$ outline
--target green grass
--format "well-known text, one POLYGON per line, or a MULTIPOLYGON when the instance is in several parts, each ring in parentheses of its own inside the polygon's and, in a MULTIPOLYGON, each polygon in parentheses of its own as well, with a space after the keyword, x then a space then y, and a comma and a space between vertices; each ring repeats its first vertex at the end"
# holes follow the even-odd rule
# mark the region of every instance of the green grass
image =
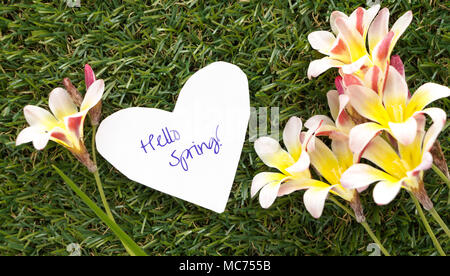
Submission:
MULTIPOLYGON (((0 255, 67 255, 66 245, 75 242, 81 245, 83 255, 125 255, 126 251, 113 234, 58 176, 50 164, 55 164, 101 206, 94 178, 67 150, 52 142, 42 151, 36 151, 31 144, 16 147, 14 142, 19 131, 27 126, 22 110, 25 105, 30 104, 48 108, 48 94, 67 77, 84 93, 83 65, 89 63, 106 84, 103 106, 104 117, 125 107, 140 106, 172 110, 182 85, 195 71, 214 61, 223 60, 237 65, 248 75, 252 107, 279 106, 281 127, 293 114, 305 119, 315 114, 328 114, 325 92, 333 88, 333 80, 337 73, 333 69, 310 82, 305 74, 309 62, 323 55, 311 49, 306 38, 311 31, 321 29, 329 30, 328 17, 334 9, 348 14, 366 1, 248 1, 208 1, 208 5, 198 1, 157 1, 145 4, 132 1, 82 1, 81 8, 68 8, 63 1, 23 1, 8 1, 0 7, 0 153, 0 255)), ((361 226, 328 200, 321 219, 313 219, 304 208, 301 191, 279 199, 268 211, 261 208, 257 199, 250 199, 249 192, 252 176, 267 169, 254 152, 252 143, 246 141, 225 213, 217 214, 130 181, 100 157, 99 166, 107 197, 117 221, 124 231, 152 255, 368 255, 366 248, 372 241, 361 226)), ((409 88, 412 92, 423 83, 434 82, 448 86, 449 76, 450 27, 449 2, 431 1, 382 1, 391 11, 390 24, 407 10, 413 10, 415 18, 393 51, 404 60, 409 88)), ((370 189, 363 193, 363 202, 369 223, 389 251, 395 255, 433 255, 437 254, 415 210, 414 204, 405 190, 388 206, 375 206, 370 189)), ((430 169, 425 176, 427 190, 439 214, 449 223, 448 188, 430 169)), ((428 215, 432 227, 446 252, 450 254, 450 246, 444 234, 428 215)), ((448 128, 439 135, 445 155, 449 159, 450 141, 448 128)), ((91 128, 87 122, 85 128, 86 143, 90 149, 91 128)), ((449 98, 432 104, 449 110, 449 98)))

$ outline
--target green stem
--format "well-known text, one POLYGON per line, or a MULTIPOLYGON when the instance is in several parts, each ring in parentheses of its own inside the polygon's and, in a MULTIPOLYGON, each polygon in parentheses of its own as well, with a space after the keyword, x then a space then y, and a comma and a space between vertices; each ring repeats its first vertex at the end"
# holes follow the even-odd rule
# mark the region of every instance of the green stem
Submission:
POLYGON ((450 233, 449 229, 445 223, 441 218, 435 209, 436 208, 433 208, 430 210, 429 211, 433 217, 438 223, 445 232, 450 239, 450 233))
MULTIPOLYGON (((97 126, 93 125, 92 142, 92 148, 93 162, 94 164, 97 168, 97 170, 93 173, 96 181, 97 187, 99 191, 103 205, 109 218, 114 222, 115 222, 115 220, 111 211, 108 203, 105 196, 103 186, 99 175, 96 157, 95 138, 97 126)), ((124 244, 124 246, 126 250, 130 255, 134 256, 133 252, 128 248, 126 244, 124 244)))
POLYGON ((450 179, 448 179, 442 171, 434 164, 432 166, 433 171, 444 181, 449 188, 450 190, 450 179))
POLYGON ((434 164, 432 164, 432 168, 435 173, 445 182, 449 189, 448 199, 447 201, 449 205, 450 203, 450 179, 446 177, 446 175, 434 164))
MULTIPOLYGON (((108 216, 111 220, 115 221, 115 220, 110 209, 104 193, 103 187, 99 176, 98 169, 93 173, 97 184, 97 187, 99 191, 101 198, 103 204, 105 209, 108 216)), ((95 166, 96 164, 94 160, 95 166)))
MULTIPOLYGON (((372 239, 378 246, 385 256, 390 256, 389 252, 384 248, 382 244, 373 232, 370 227, 367 223, 366 221, 359 223, 361 224, 372 239)), ((330 196, 329 199, 331 200, 338 206, 346 212, 352 217, 355 218, 355 216, 352 210, 342 204, 336 199, 334 197, 330 196)))
POLYGON ((433 242, 435 247, 441 256, 445 256, 445 254, 442 248, 432 230, 423 212, 422 208, 420 204, 414 195, 415 194, 410 193, 411 196, 421 219, 429 235, 433 242))
POLYGON ((114 221, 110 219, 108 215, 103 212, 79 187, 58 168, 52 164, 52 166, 55 170, 69 186, 88 206, 113 232, 122 242, 134 255, 141 256, 147 256, 144 250, 137 245, 114 221))
POLYGON ((103 186, 101 181, 100 178, 98 170, 96 158, 95 139, 96 130, 97 126, 93 126, 92 141, 92 149, 93 161, 94 163, 97 168, 97 170, 93 173, 96 181, 97 187, 99 191, 101 198, 103 204, 106 211, 106 212, 111 220, 115 221, 105 196, 103 186))

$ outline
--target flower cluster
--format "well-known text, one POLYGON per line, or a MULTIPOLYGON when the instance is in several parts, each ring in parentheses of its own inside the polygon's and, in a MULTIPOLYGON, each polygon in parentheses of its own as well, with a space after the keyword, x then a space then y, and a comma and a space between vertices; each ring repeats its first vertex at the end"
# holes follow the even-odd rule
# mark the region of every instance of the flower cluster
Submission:
POLYGON ((332 118, 322 115, 313 116, 304 123, 307 131, 302 132, 302 121, 295 116, 289 120, 283 133, 283 140, 288 152, 282 149, 277 141, 264 136, 255 141, 255 152, 267 166, 277 168, 281 173, 263 172, 254 177, 251 189, 252 197, 260 190, 259 199, 262 208, 268 208, 277 197, 303 189, 305 207, 314 218, 320 217, 328 194, 333 194, 348 202, 353 209, 359 223, 365 220, 359 198, 359 193, 367 189, 370 184, 376 183, 373 193, 374 201, 381 206, 392 201, 402 188, 412 192, 427 210, 434 208, 425 191, 423 179, 424 171, 432 167, 433 157, 430 152, 446 121, 446 112, 438 108, 426 108, 432 101, 450 96, 450 88, 429 82, 421 86, 411 95, 407 86, 403 63, 399 56, 391 56, 394 46, 412 20, 412 12, 408 11, 389 29, 389 10, 376 5, 368 9, 358 8, 349 16, 337 11, 331 13, 330 22, 332 32, 316 31, 309 34, 308 39, 313 48, 326 55, 321 59, 312 61, 308 69, 308 78, 315 77, 331 68, 338 68, 339 75, 335 80, 336 90, 328 91, 327 98, 332 118), (309 166, 314 168, 321 180, 312 179, 309 166), (322 135, 328 137, 331 142, 329 148, 321 139, 322 135), (426 130, 426 114, 432 119, 432 125, 426 130))

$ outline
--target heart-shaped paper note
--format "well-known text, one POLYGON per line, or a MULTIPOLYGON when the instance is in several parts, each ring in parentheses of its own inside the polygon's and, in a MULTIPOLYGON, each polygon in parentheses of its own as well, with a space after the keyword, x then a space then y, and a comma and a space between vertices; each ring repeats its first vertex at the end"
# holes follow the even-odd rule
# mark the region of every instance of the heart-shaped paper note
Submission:
POLYGON ((220 213, 224 211, 235 175, 244 141, 250 113, 248 82, 246 76, 237 66, 223 62, 215 62, 200 70, 190 77, 182 89, 173 112, 158 109, 137 107, 120 110, 104 119, 100 125, 96 137, 96 146, 101 155, 129 179, 155 189, 220 213))

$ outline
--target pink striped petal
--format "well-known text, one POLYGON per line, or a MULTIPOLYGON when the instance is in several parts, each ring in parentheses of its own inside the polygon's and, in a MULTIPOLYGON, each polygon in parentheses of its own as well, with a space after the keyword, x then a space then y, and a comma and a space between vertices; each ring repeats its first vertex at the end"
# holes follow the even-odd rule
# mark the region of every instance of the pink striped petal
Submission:
POLYGON ((384 127, 376 123, 369 122, 362 124, 358 125, 351 129, 349 136, 349 146, 351 150, 354 154, 354 163, 359 162, 359 161, 367 146, 374 137, 378 135, 381 131, 385 129, 384 127))
POLYGON ((369 29, 368 32, 368 40, 370 52, 373 53, 373 51, 376 45, 385 37, 388 32, 389 18, 389 9, 387 8, 383 8, 378 14, 371 24, 369 29))
POLYGON ((71 148, 75 146, 72 144, 71 140, 68 136, 68 135, 67 131, 64 130, 59 127, 55 127, 50 133, 50 140, 54 141, 66 147, 67 147, 71 148))
POLYGON ((383 74, 382 74, 380 69, 376 66, 371 66, 368 70, 365 75, 364 80, 364 86, 370 88, 375 92, 379 94, 381 94, 380 88, 382 87, 381 83, 383 78, 383 74))
POLYGON ((91 86, 96 79, 95 75, 90 65, 86 64, 84 70, 85 74, 85 78, 86 90, 91 86))
POLYGON ((339 95, 344 94, 345 90, 344 92, 343 83, 343 78, 341 76, 337 76, 335 79, 335 85, 337 90, 339 94, 339 95))
POLYGON ((71 134, 75 140, 81 140, 83 136, 83 130, 84 120, 86 116, 87 112, 79 112, 70 116, 66 116, 64 119, 64 123, 66 127, 66 128, 71 134))
POLYGON ((395 33, 391 31, 386 34, 386 35, 381 42, 378 43, 375 47, 372 54, 372 57, 374 65, 379 67, 383 73, 387 70, 388 61, 390 56, 390 47, 394 37, 395 33))
POLYGON ((338 36, 331 47, 328 54, 332 59, 338 60, 344 63, 351 63, 351 59, 350 50, 349 50, 347 45, 344 40, 343 40, 341 35, 338 35, 338 36))
POLYGON ((398 112, 398 110, 402 111, 406 107, 406 103, 408 98, 408 88, 405 80, 395 68, 391 66, 388 72, 383 93, 383 101, 384 105, 390 114, 392 114, 391 117, 398 117, 397 119, 402 120, 402 112, 398 112))
POLYGON ((348 95, 339 95, 339 111, 338 116, 336 122, 336 126, 347 133, 353 128, 355 124, 347 113, 345 109, 350 101, 350 99, 348 95))
POLYGON ((408 177, 418 177, 420 173, 421 172, 429 169, 432 167, 433 159, 433 158, 430 152, 424 152, 423 157, 422 155, 421 163, 415 168, 411 171, 407 172, 408 177))
POLYGON ((104 92, 104 81, 102 80, 96 80, 90 86, 81 104, 80 109, 82 111, 87 111, 93 107, 100 101, 102 96, 104 92))
POLYGON ((345 87, 348 87, 352 85, 363 85, 363 81, 362 83, 361 79, 354 75, 349 74, 345 74, 343 78, 343 82, 345 87))
POLYGON ((337 28, 339 32, 339 35, 342 35, 343 39, 346 43, 350 51, 352 61, 357 61, 366 54, 365 41, 364 43, 363 37, 355 28, 351 28, 346 21, 342 17, 338 17, 335 22, 337 28))
POLYGON ((404 79, 406 78, 405 73, 404 65, 399 55, 392 55, 390 61, 390 66, 394 67, 404 79))

